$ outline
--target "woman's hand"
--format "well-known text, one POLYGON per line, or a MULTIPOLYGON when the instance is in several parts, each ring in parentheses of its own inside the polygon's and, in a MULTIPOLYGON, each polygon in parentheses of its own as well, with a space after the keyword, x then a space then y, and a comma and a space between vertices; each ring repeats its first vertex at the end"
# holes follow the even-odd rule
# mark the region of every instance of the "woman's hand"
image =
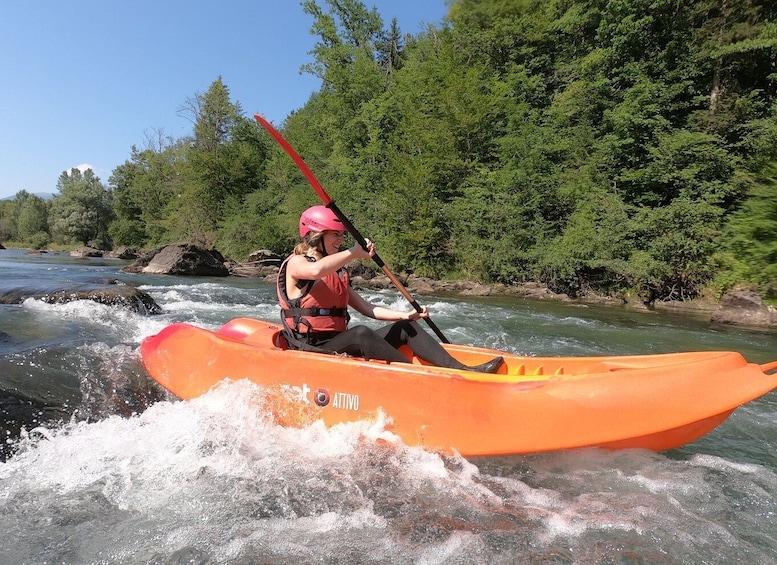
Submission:
POLYGON ((367 239, 365 241, 367 245, 366 251, 362 246, 357 243, 349 250, 351 254, 358 258, 363 258, 372 257, 376 253, 375 244, 371 240, 367 239))
POLYGON ((424 306, 421 307, 421 312, 414 311, 408 312, 391 309, 369 303, 352 288, 350 288, 350 296, 349 305, 360 313, 371 318, 384 321, 393 321, 393 322, 405 320, 413 321, 429 317, 428 307, 424 306))
POLYGON ((420 319, 429 317, 428 306, 421 306, 421 312, 415 311, 415 310, 411 312, 407 313, 407 319, 412 321, 420 319))

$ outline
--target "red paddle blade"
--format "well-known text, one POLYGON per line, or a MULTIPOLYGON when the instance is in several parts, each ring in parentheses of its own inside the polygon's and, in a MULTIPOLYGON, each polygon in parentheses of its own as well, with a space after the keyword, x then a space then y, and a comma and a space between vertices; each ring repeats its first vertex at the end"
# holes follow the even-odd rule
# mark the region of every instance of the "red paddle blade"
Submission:
POLYGON ((328 205, 332 200, 320 183, 301 157, 274 127, 272 124, 259 114, 254 114, 255 120, 273 137, 296 164, 305 176, 313 188, 325 205, 328 205))

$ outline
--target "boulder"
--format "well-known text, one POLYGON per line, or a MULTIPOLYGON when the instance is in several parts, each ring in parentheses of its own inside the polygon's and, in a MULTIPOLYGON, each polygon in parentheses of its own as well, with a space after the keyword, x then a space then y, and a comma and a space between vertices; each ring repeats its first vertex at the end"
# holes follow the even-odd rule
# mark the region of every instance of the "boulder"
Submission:
POLYGON ((102 257, 104 253, 103 251, 98 249, 86 246, 70 251, 70 256, 75 257, 85 258, 94 257, 102 257))
POLYGON ((128 272, 191 276, 228 276, 229 272, 226 266, 224 257, 217 251, 213 249, 207 249, 194 243, 175 243, 153 251, 139 258, 131 265, 122 269, 128 272))
POLYGON ((122 272, 140 273, 163 248, 164 247, 159 247, 141 254, 138 257, 133 263, 122 268, 122 272))
POLYGON ((390 279, 385 274, 380 274, 368 279, 358 275, 351 278, 352 285, 355 287, 361 287, 375 289, 384 289, 393 288, 393 285, 390 279))
POLYGON ((122 246, 121 246, 111 252, 107 255, 111 258, 126 260, 135 260, 140 256, 136 250, 122 246))
POLYGON ((32 290, 21 288, 7 290, 0 294, 0 304, 19 304, 29 298, 37 299, 52 304, 60 304, 80 300, 90 300, 112 306, 118 306, 144 314, 159 314, 162 310, 150 295, 139 289, 123 284, 109 284, 105 285, 93 284, 85 284, 62 288, 56 288, 32 290))
POLYGON ((406 287, 410 293, 421 295, 429 295, 434 293, 436 289, 434 280, 426 277, 419 277, 412 275, 407 278, 406 287))
POLYGON ((283 260, 281 256, 269 250, 263 249, 252 252, 249 256, 247 260, 248 263, 257 263, 263 266, 273 266, 280 267, 283 260))
POLYGON ((234 276, 245 277, 266 277, 276 275, 280 269, 276 266, 268 266, 258 262, 247 262, 243 263, 237 263, 230 266, 229 273, 234 276))
POLYGON ((480 284, 477 284, 470 288, 462 290, 460 294, 464 296, 474 296, 479 297, 490 296, 495 292, 492 286, 480 284))
POLYGON ((757 327, 767 327, 777 324, 777 309, 766 305, 758 294, 752 291, 735 289, 727 293, 721 298, 719 308, 711 314, 711 321, 716 323, 757 327))
POLYGON ((269 250, 258 250, 251 253, 246 261, 241 263, 231 262, 228 267, 231 275, 245 277, 266 277, 276 275, 283 260, 281 256, 269 250))
POLYGON ((372 279, 382 272, 373 267, 369 264, 361 261, 351 261, 347 266, 348 272, 352 278, 358 277, 363 280, 368 281, 372 279))

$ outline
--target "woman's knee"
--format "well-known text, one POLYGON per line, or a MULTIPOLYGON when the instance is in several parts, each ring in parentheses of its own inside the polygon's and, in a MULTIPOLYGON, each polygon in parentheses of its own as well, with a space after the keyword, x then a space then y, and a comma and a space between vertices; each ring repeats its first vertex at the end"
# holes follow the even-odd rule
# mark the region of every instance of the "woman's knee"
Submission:
POLYGON ((366 326, 354 326, 348 330, 352 340, 359 345, 364 357, 368 359, 382 359, 391 362, 409 362, 409 360, 387 341, 377 332, 366 326))
POLYGON ((406 320, 402 320, 393 323, 380 331, 379 334, 393 345, 397 347, 408 342, 423 331, 415 321, 406 320))
POLYGON ((407 320, 401 320, 394 323, 394 326, 398 329, 400 329, 405 332, 411 333, 415 333, 417 330, 417 324, 415 321, 407 320))
POLYGON ((365 341, 374 338, 374 330, 366 326, 362 325, 358 325, 356 326, 352 326, 348 331, 356 341, 365 341))

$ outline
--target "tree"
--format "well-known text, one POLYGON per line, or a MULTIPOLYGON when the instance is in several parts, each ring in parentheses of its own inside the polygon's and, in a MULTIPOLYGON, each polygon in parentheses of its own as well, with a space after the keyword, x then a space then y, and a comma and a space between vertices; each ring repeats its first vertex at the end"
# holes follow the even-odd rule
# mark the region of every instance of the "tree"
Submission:
POLYGON ((638 289, 646 300, 659 299, 683 299, 696 297, 701 289, 712 280, 716 266, 712 260, 720 230, 721 208, 702 200, 692 200, 684 196, 663 207, 641 209, 629 228, 632 233, 631 284, 638 289))
POLYGON ((242 117, 240 104, 231 102, 229 90, 219 77, 204 94, 199 94, 189 101, 188 110, 194 125, 194 137, 187 158, 190 169, 186 184, 181 192, 185 200, 180 207, 175 206, 167 211, 175 215, 181 209, 182 223, 173 219, 172 225, 185 226, 194 213, 198 220, 197 237, 213 240, 219 222, 223 220, 225 206, 232 199, 239 201, 262 185, 266 147, 257 124, 242 117), (193 210, 184 210, 191 205, 193 210))
POLYGON ((183 107, 179 108, 179 114, 190 120, 194 126, 194 149, 203 152, 215 152, 230 139, 230 134, 242 112, 240 105, 231 103, 229 90, 219 76, 204 94, 199 93, 187 100, 183 107))
POLYGON ((73 241, 103 249, 110 248, 108 226, 113 217, 111 206, 111 194, 90 168, 83 172, 74 168, 61 174, 57 183, 59 195, 54 198, 51 205, 52 233, 63 242, 73 241))
POLYGON ((15 234, 15 222, 12 221, 12 201, 5 200, 0 202, 0 242, 12 240, 15 234))
POLYGON ((18 212, 16 221, 18 236, 22 241, 29 242, 37 249, 45 247, 49 241, 48 209, 45 201, 39 197, 32 195, 28 195, 21 199, 17 193, 18 212))
POLYGON ((316 61, 301 68, 322 79, 323 89, 336 94, 341 104, 338 115, 343 120, 349 119, 360 106, 385 88, 386 40, 382 19, 375 8, 368 10, 360 0, 325 0, 329 10, 325 13, 315 0, 305 0, 302 5, 304 11, 315 18, 311 33, 320 37, 312 52, 316 61))
MULTIPOLYGON (((433 276, 463 276, 500 282, 539 280, 566 292, 637 290, 644 298, 692 297, 719 272, 726 286, 738 280, 768 289, 777 287, 772 268, 763 264, 773 258, 774 170, 777 159, 777 72, 777 4, 760 0, 455 0, 442 27, 430 26, 416 37, 402 36, 395 20, 386 31, 378 14, 359 0, 305 0, 302 10, 313 17, 312 34, 318 37, 310 64, 302 68, 322 78, 322 88, 283 122, 283 133, 345 212, 375 240, 392 267, 433 276)), ((254 246, 290 246, 299 212, 317 201, 305 179, 287 156, 230 101, 228 88, 218 78, 205 93, 186 102, 194 133, 163 148, 161 142, 134 155, 112 178, 118 220, 112 232, 117 238, 143 237, 147 243, 183 238, 212 242, 231 253, 244 254, 254 246)))
POLYGON ((140 150, 133 146, 131 158, 115 169, 109 180, 114 195, 113 206, 116 219, 111 229, 117 243, 125 245, 156 245, 168 242, 169 237, 164 224, 168 202, 184 191, 190 168, 188 157, 190 145, 187 139, 175 141, 171 139, 161 145, 140 150))
POLYGON ((777 93, 773 76, 777 53, 777 32, 774 21, 777 16, 777 9, 773 3, 756 0, 700 0, 692 4, 694 52, 697 56, 696 64, 708 73, 708 80, 711 87, 708 92, 709 123, 712 128, 725 126, 738 98, 748 96, 754 89, 767 94, 770 102, 777 93))
MULTIPOLYGON (((148 232, 142 216, 143 212, 142 202, 136 202, 136 197, 133 185, 137 178, 144 173, 136 161, 128 160, 116 167, 109 178, 109 184, 112 188, 114 196, 112 205, 114 216, 114 221, 110 223, 109 232, 115 244, 135 247, 142 247, 148 239, 148 232)), ((133 146, 133 156, 137 155, 137 150, 133 146)))
POLYGON ((400 69, 403 63, 404 41, 396 18, 393 18, 389 29, 384 35, 384 39, 380 42, 378 50, 378 62, 383 69, 388 78, 396 71, 400 69))
POLYGON ((753 184, 749 197, 738 211, 731 216, 721 253, 734 273, 723 273, 718 277, 724 287, 731 286, 735 281, 743 279, 754 283, 765 296, 772 299, 777 298, 777 160, 753 184))

